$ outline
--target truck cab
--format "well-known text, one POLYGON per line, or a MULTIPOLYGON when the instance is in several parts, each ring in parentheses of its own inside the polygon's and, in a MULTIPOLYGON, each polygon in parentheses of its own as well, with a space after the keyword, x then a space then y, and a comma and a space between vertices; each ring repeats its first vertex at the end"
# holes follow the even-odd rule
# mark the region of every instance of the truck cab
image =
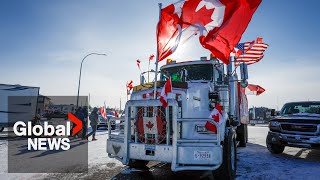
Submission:
MULTIPOLYGON (((171 171, 196 170, 212 170, 216 176, 232 179, 235 177, 236 165, 236 126, 240 124, 239 111, 235 111, 230 117, 230 109, 236 110, 240 107, 237 105, 230 106, 230 86, 237 87, 238 83, 236 76, 226 78, 225 69, 224 64, 220 63, 218 59, 213 58, 209 60, 202 58, 202 60, 177 63, 174 61, 168 60, 166 65, 160 67, 160 81, 145 83, 145 78, 141 75, 141 84, 134 87, 130 100, 126 103, 125 112, 125 119, 122 131, 112 132, 109 127, 109 137, 107 141, 107 152, 109 156, 116 158, 126 165, 133 167, 144 165, 150 161, 157 161, 171 163, 171 171), (164 108, 159 100, 160 93, 165 83, 170 76, 172 83, 172 93, 168 93, 168 107, 164 108), (214 108, 217 102, 223 107, 223 118, 220 123, 215 122, 212 118, 209 118, 211 112, 214 108), (217 129, 216 133, 208 130, 204 125, 208 122, 212 123, 217 129), (154 99, 154 83, 158 87, 156 93, 157 99, 154 99)), ((235 96, 236 104, 239 96, 235 96)))

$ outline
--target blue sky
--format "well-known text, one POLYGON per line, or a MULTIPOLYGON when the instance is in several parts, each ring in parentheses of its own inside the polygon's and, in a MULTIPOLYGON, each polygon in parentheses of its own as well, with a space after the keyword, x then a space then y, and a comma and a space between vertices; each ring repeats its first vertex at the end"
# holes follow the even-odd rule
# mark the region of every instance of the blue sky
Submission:
MULTIPOLYGON (((81 91, 82 96, 91 93, 93 105, 101 105, 104 101, 111 106, 119 106, 119 98, 126 99, 125 88, 126 81, 133 80, 134 84, 138 83, 139 71, 134 60, 141 59, 142 69, 146 69, 149 55, 155 53, 156 47, 156 41, 155 32, 158 19, 158 1, 152 0, 127 1, 107 0, 77 1, 73 0, 67 1, 62 0, 52 1, 28 0, 1 0, 0 5, 0 20, 1 24, 0 33, 0 83, 40 86, 40 93, 47 95, 76 95, 77 89, 77 81, 81 59, 88 53, 93 52, 109 53, 108 57, 100 56, 91 56, 84 63, 81 91)), ((320 69, 319 40, 320 25, 318 19, 320 15, 319 7, 320 2, 313 0, 305 2, 298 0, 263 0, 242 38, 242 42, 251 41, 257 37, 262 37, 270 46, 265 53, 265 58, 259 63, 249 66, 249 83, 258 84, 265 88, 266 92, 259 97, 249 96, 249 105, 276 107, 287 101, 302 100, 319 100, 320 81, 317 74, 320 69)), ((180 61, 198 58, 205 55, 209 56, 209 52, 200 46, 196 37, 179 48, 172 58, 180 61)), ((177 1, 166 0, 162 2, 164 6, 177 1)))

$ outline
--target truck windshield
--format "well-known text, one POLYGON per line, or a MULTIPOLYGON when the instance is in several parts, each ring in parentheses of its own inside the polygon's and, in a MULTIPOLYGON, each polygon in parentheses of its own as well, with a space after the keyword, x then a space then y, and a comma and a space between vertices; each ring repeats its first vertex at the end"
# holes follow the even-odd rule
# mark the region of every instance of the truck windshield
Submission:
POLYGON ((281 111, 283 115, 293 114, 306 113, 320 114, 320 102, 302 102, 300 103, 291 103, 285 104, 281 111))
MULTIPOLYGON (((168 75, 170 76, 172 81, 180 82, 191 81, 195 81, 199 80, 206 81, 212 81, 213 79, 213 66, 210 64, 195 64, 191 65, 187 65, 174 67, 166 68, 161 71, 161 74, 168 75)), ((167 78, 162 78, 162 80, 165 80, 167 78)))

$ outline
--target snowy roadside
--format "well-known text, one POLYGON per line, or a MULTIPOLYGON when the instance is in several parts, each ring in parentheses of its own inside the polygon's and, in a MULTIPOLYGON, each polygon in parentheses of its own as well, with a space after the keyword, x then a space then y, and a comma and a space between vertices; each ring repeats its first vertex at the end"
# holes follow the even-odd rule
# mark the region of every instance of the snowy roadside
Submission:
POLYGON ((300 179, 309 180, 319 179, 320 173, 320 150, 315 150, 296 148, 286 147, 284 153, 277 155, 272 154, 267 150, 265 141, 268 131, 267 127, 252 126, 248 126, 249 130, 249 142, 246 148, 238 148, 238 158, 237 179, 268 179, 272 180, 275 179, 289 179, 293 180, 300 179))

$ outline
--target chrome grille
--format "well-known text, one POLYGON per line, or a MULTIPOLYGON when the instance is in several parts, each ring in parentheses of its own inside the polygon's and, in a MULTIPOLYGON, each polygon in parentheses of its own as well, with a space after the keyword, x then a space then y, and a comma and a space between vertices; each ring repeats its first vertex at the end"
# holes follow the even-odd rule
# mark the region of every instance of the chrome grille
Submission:
POLYGON ((302 132, 308 132, 313 133, 317 132, 317 127, 316 125, 312 125, 296 124, 281 124, 282 131, 283 130, 287 131, 302 132))

